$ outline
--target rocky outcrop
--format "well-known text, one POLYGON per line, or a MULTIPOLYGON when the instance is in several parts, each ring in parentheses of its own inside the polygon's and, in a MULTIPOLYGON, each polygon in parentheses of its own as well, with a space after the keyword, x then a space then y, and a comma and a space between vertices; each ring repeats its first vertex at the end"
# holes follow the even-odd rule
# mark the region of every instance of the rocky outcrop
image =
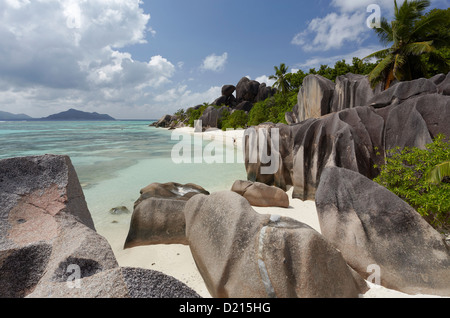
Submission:
POLYGON ((238 180, 232 185, 231 191, 235 192, 239 194, 249 201, 252 206, 263 207, 276 207, 289 208, 289 198, 286 192, 276 187, 257 182, 254 183, 249 181, 238 180))
POLYGON ((260 83, 254 80, 250 80, 249 78, 245 77, 243 77, 238 83, 236 86, 236 98, 238 103, 242 102, 243 101, 256 102, 256 98, 258 95, 259 91, 260 83))
MULTIPOLYGON (((305 200, 314 200, 323 169, 328 166, 342 167, 359 173, 371 179, 377 176, 379 172, 374 166, 384 164, 384 158, 387 151, 396 147, 417 147, 424 149, 439 132, 450 137, 450 96, 439 94, 437 86, 444 85, 448 76, 440 76, 429 80, 423 79, 410 82, 399 83, 384 92, 375 95, 367 103, 377 101, 378 105, 388 105, 381 108, 370 106, 358 106, 327 114, 318 118, 311 118, 298 122, 301 104, 296 105, 292 113, 286 113, 287 120, 296 124, 287 125, 266 123, 246 130, 245 159, 248 180, 277 186, 285 190, 290 186, 294 186, 293 197, 305 200), (277 127, 280 133, 279 148, 279 169, 276 173, 265 174, 261 169, 266 166, 259 160, 252 162, 249 158, 255 155, 251 152, 260 149, 249 146, 250 136, 255 136, 254 144, 260 143, 260 134, 252 134, 252 131, 267 130, 267 135, 261 143, 270 150, 273 143, 270 130, 277 127)), ((320 78, 310 77, 299 96, 308 96, 307 87, 312 87, 313 92, 320 90, 316 97, 332 96, 330 91, 320 87, 320 78)), ((329 98, 310 99, 306 101, 311 104, 315 101, 315 110, 320 109, 319 105, 326 105, 329 98)), ((368 88, 364 85, 352 85, 351 95, 368 88)), ((355 105, 362 100, 363 96, 353 99, 355 105)), ((339 89, 335 89, 333 93, 335 97, 339 89)), ((342 78, 338 81, 343 82, 342 78)))
POLYGON ((354 108, 354 107, 367 105, 369 100, 377 93, 381 92, 381 89, 379 85, 376 90, 372 89, 367 76, 349 73, 338 77, 337 76, 335 89, 331 103, 329 113, 336 112, 349 108, 354 108))
POLYGON ((319 75, 309 75, 304 78, 302 86, 298 94, 298 101, 297 106, 294 110, 294 115, 296 119, 296 122, 301 122, 310 118, 318 118, 329 113, 330 111, 330 105, 332 101, 335 87, 335 83, 319 75))
POLYGON ((412 294, 424 294, 450 296, 450 248, 445 242, 440 234, 436 231, 410 206, 388 190, 358 173, 343 168, 331 167, 324 170, 316 196, 316 204, 322 233, 342 254, 349 265, 366 279, 369 274, 367 270, 371 265, 377 265, 380 269, 381 286, 412 294))
POLYGON ((287 218, 260 214, 254 211, 246 199, 236 193, 230 191, 214 193, 209 196, 199 195, 192 198, 187 202, 184 211, 186 219, 186 234, 193 257, 211 295, 220 298, 265 298, 269 297, 288 298, 300 297, 307 298, 319 298, 334 297, 339 298, 356 297, 367 290, 367 286, 363 279, 347 265, 339 251, 333 247, 322 235, 303 223, 287 218))
POLYGON ((437 87, 435 83, 431 80, 423 78, 411 81, 400 82, 386 90, 377 94, 369 100, 367 104, 375 108, 380 108, 395 104, 400 104, 404 101, 412 97, 421 95, 432 94, 437 93, 437 87))
POLYGON ((89 211, 77 175, 68 156, 45 155, 43 156, 16 158, 0 160, 0 297, 7 298, 62 298, 130 298, 130 288, 136 289, 135 282, 126 282, 112 250, 107 241, 95 231, 94 224, 89 211))

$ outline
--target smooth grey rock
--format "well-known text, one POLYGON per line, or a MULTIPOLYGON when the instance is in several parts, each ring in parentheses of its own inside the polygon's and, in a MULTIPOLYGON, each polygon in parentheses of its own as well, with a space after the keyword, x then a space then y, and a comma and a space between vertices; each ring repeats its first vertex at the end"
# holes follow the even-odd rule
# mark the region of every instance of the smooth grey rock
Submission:
POLYGON ((217 298, 266 298, 270 297, 287 298, 299 298, 356 297, 367 290, 367 286, 363 279, 347 265, 342 256, 323 236, 305 224, 285 217, 262 215, 253 210, 248 201, 238 194, 230 191, 213 193, 209 196, 201 195, 195 196, 187 202, 184 211, 186 219, 186 234, 193 257, 211 295, 217 298))
POLYGON ((442 235, 436 231, 410 206, 390 191, 358 173, 350 170, 336 167, 331 167, 324 170, 316 196, 316 203, 319 219, 322 234, 340 251, 349 265, 366 279, 371 273, 368 269, 370 265, 377 265, 380 269, 381 286, 411 294, 426 294, 446 296, 450 296, 450 248, 445 242, 442 235))

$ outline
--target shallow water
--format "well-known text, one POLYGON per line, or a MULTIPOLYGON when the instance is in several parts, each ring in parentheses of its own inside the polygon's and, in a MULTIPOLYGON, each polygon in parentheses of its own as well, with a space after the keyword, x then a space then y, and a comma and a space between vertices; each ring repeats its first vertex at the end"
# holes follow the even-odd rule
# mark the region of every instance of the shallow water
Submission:
MULTIPOLYGON (((246 179, 245 169, 243 163, 183 164, 175 164, 171 157, 172 148, 179 143, 179 139, 171 140, 172 131, 150 127, 147 121, 110 121, 106 122, 0 122, 0 159, 23 156, 50 154, 69 155, 76 170, 95 224, 97 228, 112 226, 117 223, 128 223, 131 215, 113 215, 109 213, 110 209, 124 205, 132 212, 134 202, 139 196, 140 189, 154 182, 196 183, 211 192, 229 190, 236 179, 246 179)), ((211 141, 203 141, 203 146, 211 145, 211 141)))

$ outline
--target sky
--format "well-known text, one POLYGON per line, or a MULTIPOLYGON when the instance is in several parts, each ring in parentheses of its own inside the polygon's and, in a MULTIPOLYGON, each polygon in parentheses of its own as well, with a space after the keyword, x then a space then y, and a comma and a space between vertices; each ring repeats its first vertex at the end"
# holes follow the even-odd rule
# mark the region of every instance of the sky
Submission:
MULTIPOLYGON (((381 16, 390 20, 393 14, 393 0, 319 0, 313 1, 291 0, 103 0, 0 0, 0 110, 16 114, 23 113, 36 118, 43 117, 73 108, 88 112, 106 113, 117 119, 158 119, 165 115, 200 104, 212 102, 221 95, 221 87, 228 84, 236 85, 243 76, 270 85, 274 82, 267 77, 274 74, 274 67, 284 63, 294 72, 300 69, 307 71, 322 64, 333 66, 336 61, 344 59, 350 64, 354 56, 362 58, 382 48, 373 30, 367 24, 367 20, 377 11, 367 9, 369 5, 377 5, 381 16)), ((450 0, 432 0, 430 8, 449 8, 450 0)))

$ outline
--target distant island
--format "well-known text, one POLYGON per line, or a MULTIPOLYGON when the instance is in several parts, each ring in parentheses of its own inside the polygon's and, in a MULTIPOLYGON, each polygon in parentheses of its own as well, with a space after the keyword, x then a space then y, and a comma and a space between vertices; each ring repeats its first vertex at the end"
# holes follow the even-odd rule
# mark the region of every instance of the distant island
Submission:
POLYGON ((61 120, 67 121, 86 120, 101 120, 112 121, 116 120, 112 117, 106 114, 99 114, 96 112, 90 113, 77 110, 73 109, 69 109, 69 110, 55 114, 49 116, 44 118, 41 118, 41 120, 47 120, 51 121, 56 120, 56 121, 61 120))
POLYGON ((96 112, 91 113, 87 112, 80 111, 75 109, 69 109, 69 110, 55 114, 42 118, 33 118, 27 115, 23 114, 14 114, 6 112, 0 111, 0 121, 16 121, 20 120, 31 121, 115 121, 116 119, 106 114, 100 114, 96 112))
POLYGON ((0 119, 1 121, 20 120, 32 120, 33 118, 25 114, 14 114, 2 111, 0 111, 0 119))

